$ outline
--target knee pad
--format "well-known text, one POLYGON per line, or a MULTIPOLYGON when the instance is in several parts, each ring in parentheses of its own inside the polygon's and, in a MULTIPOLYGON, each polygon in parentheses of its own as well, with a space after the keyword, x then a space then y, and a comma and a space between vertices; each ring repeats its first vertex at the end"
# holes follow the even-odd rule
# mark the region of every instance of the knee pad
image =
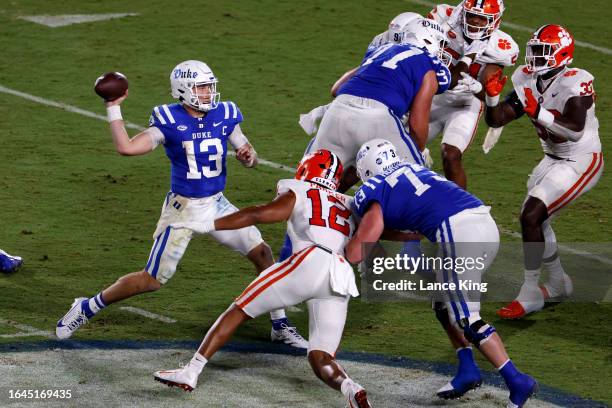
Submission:
POLYGON ((478 348, 488 340, 492 334, 496 332, 496 329, 491 325, 480 319, 471 324, 466 319, 462 319, 461 326, 463 329, 464 335, 467 340, 473 344, 478 348))
POLYGON ((445 329, 451 325, 450 319, 449 317, 448 310, 444 304, 445 303, 439 302, 435 302, 433 307, 436 317, 441 324, 444 329, 445 327, 445 329))

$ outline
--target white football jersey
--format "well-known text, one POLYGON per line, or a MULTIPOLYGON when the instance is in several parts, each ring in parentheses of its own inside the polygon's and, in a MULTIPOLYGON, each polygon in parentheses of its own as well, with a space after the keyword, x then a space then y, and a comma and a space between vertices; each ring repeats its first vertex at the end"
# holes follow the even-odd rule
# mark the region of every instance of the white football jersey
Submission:
MULTIPOLYGON (((578 96, 595 96, 593 85, 594 77, 587 71, 576 68, 567 69, 564 73, 558 75, 544 92, 540 93, 536 85, 536 78, 528 71, 526 66, 519 66, 511 77, 514 89, 523 105, 525 100, 525 88, 530 88, 534 96, 542 106, 556 116, 560 115, 564 112, 566 103, 570 98, 578 96)), ((558 137, 532 119, 534 125, 540 138, 544 152, 561 157, 568 157, 580 155, 587 153, 594 153, 602 151, 598 132, 599 124, 595 112, 595 102, 587 112, 587 114, 583 136, 577 142, 567 141, 558 137)))
POLYGON ((327 189, 310 182, 293 179, 279 180, 277 187, 277 194, 279 195, 288 191, 293 191, 296 197, 294 208, 288 222, 287 232, 291 241, 294 253, 313 245, 320 245, 336 253, 343 253, 345 247, 355 230, 355 223, 350 209, 353 198, 349 196, 327 189))
MULTIPOLYGON (((488 42, 486 50, 469 68, 470 75, 478 80, 482 79, 483 68, 488 64, 495 64, 503 67, 515 65, 517 61, 520 50, 517 44, 509 34, 497 29, 492 34, 487 40, 488 42)), ((461 7, 454 7, 446 4, 442 4, 435 7, 427 17, 435 20, 446 29, 449 43, 446 50, 452 57, 452 65, 456 65, 464 54, 464 48, 467 44, 463 34, 462 23, 462 11, 461 7)), ((463 100, 474 97, 472 93, 459 94, 447 93, 434 97, 441 102, 446 99, 450 103, 460 102, 463 100)))

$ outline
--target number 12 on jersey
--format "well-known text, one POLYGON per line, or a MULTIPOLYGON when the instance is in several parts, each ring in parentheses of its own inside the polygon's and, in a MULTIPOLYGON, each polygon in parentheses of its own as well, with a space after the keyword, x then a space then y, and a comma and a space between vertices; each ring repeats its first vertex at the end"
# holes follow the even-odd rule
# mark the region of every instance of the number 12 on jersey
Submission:
POLYGON ((309 220, 310 225, 330 228, 340 232, 346 236, 350 236, 350 225, 347 221, 352 213, 348 210, 340 200, 332 195, 326 194, 323 190, 317 189, 311 189, 307 191, 307 196, 311 203, 312 211, 312 216, 309 220), (330 203, 328 219, 323 219, 322 199, 326 200, 330 203), (345 221, 339 224, 339 220, 343 220, 345 221))

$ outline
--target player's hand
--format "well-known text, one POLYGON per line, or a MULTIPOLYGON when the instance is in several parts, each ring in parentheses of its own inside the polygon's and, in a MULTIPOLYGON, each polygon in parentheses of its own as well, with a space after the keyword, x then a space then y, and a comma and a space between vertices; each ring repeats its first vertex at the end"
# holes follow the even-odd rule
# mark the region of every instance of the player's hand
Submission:
POLYGON ((236 157, 244 166, 249 168, 254 167, 257 163, 257 154, 256 152, 250 143, 246 143, 236 150, 236 157))
POLYGON ((477 80, 472 77, 472 76, 465 72, 461 72, 462 78, 458 81, 456 87, 452 88, 450 92, 463 93, 468 93, 477 94, 481 92, 483 88, 482 84, 477 80))
POLYGON ((503 89, 509 77, 503 75, 503 69, 498 69, 486 80, 485 85, 485 89, 487 96, 492 97, 499 96, 503 89))
POLYGON ((524 107, 524 111, 532 118, 538 118, 538 114, 540 109, 540 105, 534 96, 530 88, 524 88, 525 96, 524 107))
POLYGON ((425 166, 429 169, 432 169, 434 162, 432 157, 428 148, 425 148, 422 152, 425 162, 425 166))
POLYGON ((126 90, 125 94, 117 99, 113 100, 114 101, 105 102, 105 106, 108 107, 116 105, 120 105, 128 96, 129 92, 129 90, 126 90))

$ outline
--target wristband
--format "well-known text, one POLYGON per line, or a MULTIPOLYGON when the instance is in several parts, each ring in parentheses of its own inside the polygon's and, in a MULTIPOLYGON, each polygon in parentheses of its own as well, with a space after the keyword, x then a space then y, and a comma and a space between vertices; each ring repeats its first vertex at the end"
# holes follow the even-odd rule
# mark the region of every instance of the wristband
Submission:
POLYGON ((555 117, 551 112, 544 108, 540 106, 539 112, 536 119, 538 123, 547 128, 549 128, 554 123, 555 117))
POLYGON ((486 95, 486 105, 490 107, 494 107, 498 105, 500 97, 499 95, 493 96, 486 95))
POLYGON ((123 120, 121 113, 120 105, 113 105, 108 107, 107 108, 107 115, 108 121, 109 123, 118 120, 123 120))

